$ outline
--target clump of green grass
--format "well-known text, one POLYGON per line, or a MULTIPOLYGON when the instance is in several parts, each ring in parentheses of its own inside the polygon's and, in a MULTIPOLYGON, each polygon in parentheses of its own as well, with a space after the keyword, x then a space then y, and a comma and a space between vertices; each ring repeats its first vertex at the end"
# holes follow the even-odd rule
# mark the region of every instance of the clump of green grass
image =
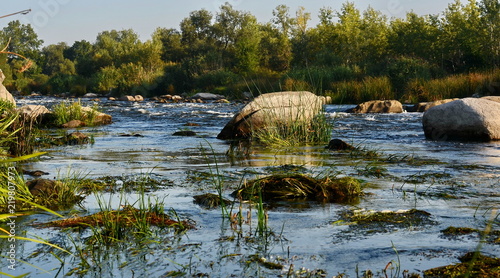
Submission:
POLYGON ((35 146, 35 139, 39 131, 36 127, 35 124, 36 119, 27 116, 23 114, 19 114, 19 112, 15 110, 15 106, 11 103, 6 101, 0 100, 0 146, 1 152, 15 156, 23 156, 34 152, 35 146))
MULTIPOLYGON (((17 211, 30 210, 36 209, 42 207, 54 210, 61 210, 70 208, 81 203, 87 194, 85 188, 90 186, 91 180, 87 179, 79 173, 74 172, 70 172, 68 176, 55 180, 41 179, 37 179, 26 181, 22 175, 12 163, 0 163, 0 212, 4 212, 8 211, 8 206, 13 200, 17 211)), ((39 154, 35 154, 27 157, 33 157, 39 154)))
POLYGON ((164 209, 165 204, 156 198, 147 197, 143 190, 139 195, 139 199, 132 203, 125 199, 122 191, 119 199, 119 205, 120 209, 113 209, 111 203, 114 196, 110 194, 110 199, 106 202, 102 195, 96 195, 100 211, 94 214, 85 216, 79 216, 62 220, 52 221, 43 225, 46 226, 64 228, 77 228, 82 229, 91 228, 92 234, 88 239, 91 244, 110 244, 114 242, 118 242, 135 239, 146 239, 153 235, 153 227, 173 229, 177 232, 181 232, 195 227, 189 220, 181 220, 177 214, 173 209, 167 213, 164 209))
POLYGON ((260 143, 268 146, 272 146, 276 147, 280 146, 284 147, 289 146, 297 146, 305 144, 322 144, 327 143, 330 139, 333 128, 325 114, 321 112, 310 121, 302 120, 293 121, 285 123, 277 121, 270 121, 265 128, 253 130, 253 138, 260 143))
POLYGON ((348 202, 354 200, 362 194, 362 189, 360 181, 351 177, 334 178, 330 177, 326 177, 318 179, 304 174, 277 174, 250 181, 244 184, 241 189, 237 190, 234 194, 243 199, 250 199, 260 195, 264 201, 295 199, 313 200, 331 202, 348 202))
POLYGON ((194 203, 195 203, 205 208, 210 209, 219 207, 222 205, 228 205, 232 204, 232 201, 226 199, 221 197, 220 195, 210 193, 206 193, 206 194, 197 195, 193 197, 194 199, 194 203))
POLYGON ((78 101, 71 103, 63 101, 53 107, 53 112, 54 116, 53 125, 60 126, 72 120, 79 120, 85 123, 86 126, 91 126, 95 125, 95 122, 97 114, 97 107, 93 107, 93 109, 86 109, 82 106, 80 101, 78 101))

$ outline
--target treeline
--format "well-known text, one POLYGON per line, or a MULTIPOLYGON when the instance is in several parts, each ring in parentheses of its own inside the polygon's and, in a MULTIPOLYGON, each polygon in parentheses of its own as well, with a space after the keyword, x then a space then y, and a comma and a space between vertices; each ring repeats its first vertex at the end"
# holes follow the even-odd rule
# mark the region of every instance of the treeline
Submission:
POLYGON ((498 89, 500 56, 500 0, 470 0, 463 4, 457 0, 439 15, 420 15, 410 12, 403 18, 390 19, 372 8, 360 12, 352 2, 345 2, 339 11, 323 7, 319 12, 319 25, 309 28, 310 14, 300 7, 293 16, 286 5, 276 6, 271 22, 261 23, 250 13, 236 10, 226 2, 215 15, 205 10, 192 11, 180 24, 180 29, 157 28, 148 41, 141 41, 133 30, 115 30, 100 32, 93 43, 83 40, 69 45, 62 43, 44 46, 31 26, 12 21, 4 28, 0 38, 2 45, 8 45, 6 52, 19 53, 30 59, 30 62, 11 54, 3 54, 0 66, 7 78, 4 83, 10 91, 52 93, 70 92, 78 97, 88 92, 114 95, 131 94, 154 95, 192 93, 199 91, 208 91, 236 98, 246 91, 255 93, 282 90, 307 90, 332 96, 338 101, 357 102, 376 98, 399 99, 406 101, 429 100, 440 97, 463 97, 475 93, 490 94, 498 89), (432 91, 451 87, 458 89, 447 93, 432 91))

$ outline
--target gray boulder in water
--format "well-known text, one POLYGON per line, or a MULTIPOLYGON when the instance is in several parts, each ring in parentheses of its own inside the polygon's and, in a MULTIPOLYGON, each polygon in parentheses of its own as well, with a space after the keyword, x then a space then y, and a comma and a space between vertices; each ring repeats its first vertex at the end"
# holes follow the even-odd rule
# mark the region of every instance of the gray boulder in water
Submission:
POLYGON ((278 92, 263 94, 258 97, 241 109, 226 125, 216 138, 226 140, 247 138, 251 137, 253 130, 263 128, 270 124, 285 124, 297 121, 310 121, 321 111, 324 103, 324 99, 310 92, 304 91, 289 91, 285 92, 278 92))
POLYGON ((424 113, 422 122, 425 135, 428 139, 435 140, 450 140, 473 141, 483 141, 500 140, 500 103, 486 99, 472 98, 465 98, 430 108, 424 113))

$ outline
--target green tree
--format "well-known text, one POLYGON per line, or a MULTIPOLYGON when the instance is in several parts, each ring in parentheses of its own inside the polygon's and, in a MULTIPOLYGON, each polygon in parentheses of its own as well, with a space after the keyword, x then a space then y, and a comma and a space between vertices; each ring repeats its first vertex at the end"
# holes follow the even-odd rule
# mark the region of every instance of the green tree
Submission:
POLYGON ((498 68, 500 65, 500 37, 497 35, 500 34, 500 1, 496 0, 482 0, 479 4, 480 9, 481 13, 481 22, 482 26, 486 33, 484 38, 483 49, 483 53, 484 61, 491 66, 498 68))
POLYGON ((178 30, 174 29, 161 28, 157 28, 154 32, 152 36, 153 42, 159 42, 161 45, 161 59, 166 62, 180 62, 185 56, 184 52, 185 50, 182 43, 182 35, 178 30))
POLYGON ((281 73, 285 72, 289 69, 292 57, 292 52, 290 40, 276 27, 270 24, 260 26, 261 39, 259 44, 260 60, 261 67, 276 72, 281 73))
POLYGON ((238 29, 237 39, 235 44, 236 58, 236 67, 237 71, 245 75, 257 71, 260 63, 260 56, 259 47, 261 38, 260 29, 256 19, 253 15, 245 14, 239 30, 238 29))
POLYGON ((440 57, 439 45, 437 45, 440 34, 440 27, 436 17, 432 16, 419 16, 412 12, 406 13, 406 19, 397 19, 391 22, 389 36, 390 51, 393 55, 410 56, 437 62, 440 57))
POLYGON ((75 68, 75 64, 70 60, 64 57, 64 53, 69 47, 64 43, 60 43, 58 44, 52 44, 43 48, 42 53, 44 59, 44 63, 42 73, 51 76, 57 74, 70 75, 74 75, 76 72, 75 68))
POLYGON ((481 12, 475 0, 469 0, 467 5, 462 5, 461 0, 457 0, 453 3, 449 4, 444 13, 442 21, 442 34, 439 40, 442 51, 443 59, 448 69, 453 72, 460 72, 480 66, 485 62, 481 60, 480 52, 482 48, 480 44, 483 38, 487 35, 481 26, 480 21, 481 12))
POLYGON ((75 41, 72 46, 66 49, 64 53, 65 57, 69 59, 74 62, 77 74, 85 77, 89 77, 97 70, 96 66, 93 61, 94 46, 90 42, 83 40, 79 41, 75 41))
POLYGON ((366 11, 363 12, 363 17, 361 21, 361 37, 363 38, 360 43, 360 63, 367 64, 373 64, 378 63, 386 56, 388 48, 388 32, 387 17, 381 14, 381 12, 377 11, 370 6, 366 11))
POLYGON ((290 16, 289 11, 289 7, 285 5, 278 5, 273 11, 273 16, 272 23, 274 23, 281 31, 283 35, 287 36, 287 37, 291 35, 292 29, 295 24, 295 19, 290 16))
MULTIPOLYGON (((38 36, 30 24, 21 24, 19 20, 9 22, 7 26, 3 28, 3 32, 1 36, 1 43, 2 47, 6 45, 10 41, 7 51, 17 53, 37 62, 40 60, 40 48, 43 43, 43 40, 39 39, 38 36)), ((10 59, 18 59, 14 56, 10 56, 10 59)))
POLYGON ((342 5, 341 11, 336 13, 339 20, 339 24, 337 29, 338 35, 338 43, 336 51, 344 60, 344 63, 349 65, 356 64, 361 56, 361 49, 360 45, 364 38, 362 36, 361 27, 362 23, 360 11, 355 6, 353 2, 347 2, 342 5))
POLYGON ((339 39, 338 26, 336 22, 334 22, 335 13, 330 7, 326 7, 319 10, 319 17, 320 23, 309 33, 311 37, 309 47, 314 56, 314 64, 320 66, 330 66, 342 63, 341 53, 339 53, 340 46, 339 45, 339 39))
POLYGON ((293 64, 297 66, 303 66, 307 67, 309 65, 310 55, 309 46, 310 40, 309 42, 310 37, 308 31, 308 22, 310 19, 310 13, 306 12, 304 7, 299 7, 296 13, 296 17, 294 21, 293 31, 292 32, 293 36, 292 43, 292 48, 294 53, 293 60, 293 64))

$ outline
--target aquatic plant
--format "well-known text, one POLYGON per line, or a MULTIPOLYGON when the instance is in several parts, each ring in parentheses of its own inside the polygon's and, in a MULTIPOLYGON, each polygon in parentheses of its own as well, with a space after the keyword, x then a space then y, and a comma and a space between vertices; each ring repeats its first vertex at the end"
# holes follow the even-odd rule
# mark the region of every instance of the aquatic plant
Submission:
MULTIPOLYGON (((21 174, 16 169, 13 163, 19 161, 26 160, 40 155, 43 153, 38 153, 22 157, 10 158, 0 157, 0 222, 10 221, 9 222, 10 231, 0 227, 0 239, 4 239, 10 243, 9 247, 16 246, 15 242, 26 241, 42 244, 54 249, 61 251, 70 255, 74 255, 70 251, 48 241, 35 236, 34 237, 22 236, 11 231, 17 231, 10 224, 16 224, 16 218, 26 214, 22 211, 28 208, 32 209, 35 208, 45 211, 52 215, 62 218, 65 218, 60 214, 39 204, 32 202, 33 196, 27 187, 21 174)), ((35 265, 32 265, 22 260, 18 260, 8 256, 9 266, 14 266, 20 262, 47 273, 49 272, 35 265)), ((8 277, 15 277, 7 273, 0 271, 0 275, 4 275, 8 277)), ((27 273, 16 277, 23 277, 29 275, 27 273)), ((52 251, 51 254, 58 258, 52 251)))
POLYGON ((21 114, 15 110, 15 106, 11 103, 0 99, 0 148, 2 152, 15 156, 22 156, 34 152, 35 146, 35 139, 39 133, 38 129, 35 125, 36 119, 25 114, 21 114))
POLYGON ((426 278, 427 277, 440 277, 444 278, 461 277, 476 277, 480 278, 499 277, 500 275, 500 259, 496 258, 489 257, 476 252, 470 252, 459 258, 459 260, 462 262, 457 264, 446 266, 439 267, 423 271, 426 278))
POLYGON ((76 101, 72 103, 65 101, 63 101, 58 104, 54 105, 53 110, 54 117, 53 124, 57 126, 60 126, 70 121, 74 120, 78 120, 84 122, 86 126, 94 126, 97 114, 97 107, 93 107, 93 109, 86 109, 82 106, 80 101, 76 101))
POLYGON ((344 177, 340 178, 327 176, 322 178, 316 178, 303 174, 292 173, 294 174, 277 174, 250 181, 244 184, 242 188, 232 193, 244 199, 250 199, 258 196, 262 196, 263 200, 268 201, 275 200, 298 199, 313 200, 331 202, 346 202, 354 200, 362 194, 361 182, 355 178, 349 177, 344 177))
POLYGON ((309 121, 305 120, 289 121, 285 123, 272 120, 273 117, 266 117, 267 121, 266 128, 257 129, 253 130, 253 138, 260 143, 264 145, 275 147, 297 146, 307 144, 323 144, 329 142, 333 127, 329 120, 323 112, 321 112, 309 121))
MULTIPOLYGON (((208 144, 210 151, 210 156, 212 157, 215 168, 213 169, 211 166, 211 162, 207 163, 209 167, 211 182, 212 185, 216 190, 219 197, 219 204, 223 218, 230 218, 232 213, 227 209, 224 197, 223 196, 225 188, 223 176, 220 173, 217 158, 214 150, 210 143, 208 144), (215 169, 215 174, 214 172, 215 169)), ((200 145, 200 149, 208 161, 211 161, 207 153, 205 153, 205 149, 200 145)))
POLYGON ((219 207, 222 205, 227 205, 232 204, 232 201, 222 198, 222 201, 220 195, 209 193, 204 193, 206 194, 196 195, 194 197, 194 203, 195 203, 205 208, 210 209, 219 207))

